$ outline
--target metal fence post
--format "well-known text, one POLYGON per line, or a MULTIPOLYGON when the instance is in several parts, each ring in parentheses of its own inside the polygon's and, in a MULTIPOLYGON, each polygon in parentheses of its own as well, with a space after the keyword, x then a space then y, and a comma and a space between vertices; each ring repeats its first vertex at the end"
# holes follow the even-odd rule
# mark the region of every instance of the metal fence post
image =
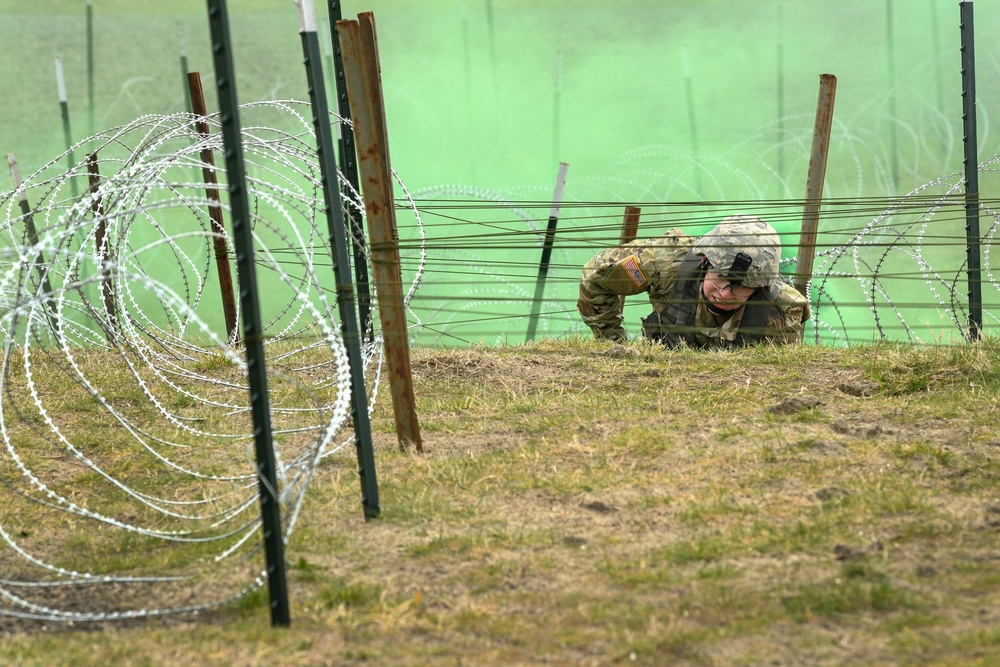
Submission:
POLYGON ((243 150, 226 0, 207 0, 209 20, 224 144, 239 288, 243 314, 243 337, 250 392, 267 574, 272 626, 289 626, 290 618, 276 464, 274 455, 262 329, 261 325, 243 150))

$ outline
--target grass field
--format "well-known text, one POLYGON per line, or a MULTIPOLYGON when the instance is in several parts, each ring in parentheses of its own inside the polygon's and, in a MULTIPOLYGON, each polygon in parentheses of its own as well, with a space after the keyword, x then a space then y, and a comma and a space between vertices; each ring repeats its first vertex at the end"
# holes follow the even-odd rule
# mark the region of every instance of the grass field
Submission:
MULTIPOLYGON (((354 463, 348 457, 329 459, 319 469, 287 551, 293 620, 290 629, 272 629, 262 594, 196 617, 94 627, 8 625, 0 653, 3 665, 500 665, 994 665, 1000 658, 1000 579, 997 575, 1000 457, 997 429, 1000 347, 995 339, 957 348, 867 345, 838 349, 809 347, 705 353, 567 339, 522 346, 412 350, 417 402, 426 451, 423 455, 398 451, 387 397, 373 415, 383 513, 379 520, 363 521, 354 463)), ((84 524, 75 526, 79 545, 88 543, 84 524)))

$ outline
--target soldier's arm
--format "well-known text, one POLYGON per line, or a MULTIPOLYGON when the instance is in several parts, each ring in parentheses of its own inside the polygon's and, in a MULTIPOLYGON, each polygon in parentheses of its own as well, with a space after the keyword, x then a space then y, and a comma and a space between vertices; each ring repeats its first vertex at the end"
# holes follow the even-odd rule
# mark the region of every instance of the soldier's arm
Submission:
POLYGON ((763 333, 765 339, 777 345, 798 344, 801 340, 805 322, 809 319, 810 312, 807 300, 792 286, 786 283, 783 284, 763 333))
POLYGON ((626 338, 626 333, 622 325, 623 317, 620 297, 637 294, 645 290, 649 282, 649 266, 643 267, 643 254, 649 242, 643 241, 634 241, 624 246, 608 249, 598 254, 585 265, 581 278, 577 308, 583 320, 594 333, 595 337, 622 340, 626 338))
POLYGON ((656 239, 637 240, 622 246, 605 250, 588 262, 583 271, 577 307, 584 321, 592 330, 597 338, 625 339, 626 335, 623 325, 621 297, 648 291, 653 308, 660 312, 671 291, 677 266, 694 240, 679 229, 672 229, 656 239))
POLYGON ((675 279, 680 266, 695 239, 685 235, 680 229, 672 229, 651 243, 642 257, 642 267, 649 279, 646 287, 653 310, 658 314, 663 313, 672 297, 675 279))

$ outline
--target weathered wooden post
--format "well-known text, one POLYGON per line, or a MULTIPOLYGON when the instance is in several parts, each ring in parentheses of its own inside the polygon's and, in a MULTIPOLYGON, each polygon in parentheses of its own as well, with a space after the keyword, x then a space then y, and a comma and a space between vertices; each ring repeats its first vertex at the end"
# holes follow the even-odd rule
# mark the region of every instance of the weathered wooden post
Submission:
POLYGON ((110 274, 109 263, 107 257, 109 253, 106 231, 107 223, 104 212, 102 198, 98 196, 100 185, 100 175, 96 152, 89 154, 86 159, 90 189, 90 193, 94 198, 91 204, 91 210, 96 223, 95 234, 95 241, 96 261, 104 308, 108 320, 105 333, 109 343, 112 343, 117 329, 116 321, 117 317, 113 291, 113 284, 110 274))
POLYGON ((354 125, 369 235, 373 271, 383 340, 385 348, 398 442, 403 450, 411 443, 421 453, 422 445, 415 405, 403 295, 393 189, 374 15, 368 12, 358 14, 358 21, 341 20, 336 23, 343 57, 346 83, 354 125))
MULTIPOLYGON (((626 206, 624 215, 619 243, 622 246, 636 239, 641 211, 640 207, 626 206)), ((620 299, 621 307, 624 308, 625 298, 624 294, 620 299)))
POLYGON ((809 166, 802 224, 801 228, 794 286, 804 296, 808 298, 808 286, 811 279, 814 260, 819 214, 821 205, 832 123, 836 88, 836 77, 831 74, 821 74, 820 85, 811 154, 809 166))
MULTIPOLYGON (((61 57, 57 56, 55 59, 55 67, 57 87, 64 137, 64 141, 67 148, 67 171, 72 171, 76 166, 73 150, 73 144, 68 103, 68 98, 62 61, 61 57)), ((71 178, 70 182, 72 199, 76 200, 77 194, 76 178, 71 178)))
MULTIPOLYGON (((228 341, 232 346, 238 342, 237 315, 226 233, 219 191, 213 150, 207 145, 200 152, 203 179, 206 185, 205 192, 209 202, 208 209, 213 237, 213 247, 219 279, 221 297, 228 341)), ((192 72, 187 74, 190 105, 195 116, 195 129, 202 141, 209 139, 209 127, 205 119, 207 113, 200 73, 192 72)))
POLYGON ((641 208, 633 206, 626 206, 625 210, 620 238, 619 245, 624 245, 634 240, 637 236, 638 226, 641 213, 641 208))

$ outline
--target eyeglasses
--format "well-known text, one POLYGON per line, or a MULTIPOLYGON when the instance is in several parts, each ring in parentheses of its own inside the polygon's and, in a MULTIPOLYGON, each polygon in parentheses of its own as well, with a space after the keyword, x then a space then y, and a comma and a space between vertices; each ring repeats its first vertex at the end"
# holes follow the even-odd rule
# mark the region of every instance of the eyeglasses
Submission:
POLYGON ((705 278, 717 291, 723 292, 729 289, 730 297, 736 300, 743 301, 749 298, 753 294, 755 290, 752 288, 735 285, 732 282, 723 280, 720 276, 710 269, 705 273, 705 278))

